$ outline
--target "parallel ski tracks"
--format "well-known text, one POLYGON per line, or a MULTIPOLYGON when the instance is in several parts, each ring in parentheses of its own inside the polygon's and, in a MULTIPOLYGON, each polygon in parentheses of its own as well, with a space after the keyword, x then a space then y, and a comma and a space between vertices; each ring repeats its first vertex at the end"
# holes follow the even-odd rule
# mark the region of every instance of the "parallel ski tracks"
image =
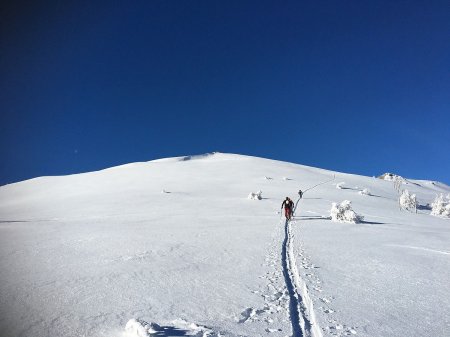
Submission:
POLYGON ((290 316, 291 320, 293 337, 322 337, 322 332, 316 319, 313 307, 313 303, 309 295, 306 284, 300 276, 297 268, 293 245, 293 238, 290 221, 286 220, 284 226, 285 236, 282 247, 282 261, 283 273, 290 301, 290 316))

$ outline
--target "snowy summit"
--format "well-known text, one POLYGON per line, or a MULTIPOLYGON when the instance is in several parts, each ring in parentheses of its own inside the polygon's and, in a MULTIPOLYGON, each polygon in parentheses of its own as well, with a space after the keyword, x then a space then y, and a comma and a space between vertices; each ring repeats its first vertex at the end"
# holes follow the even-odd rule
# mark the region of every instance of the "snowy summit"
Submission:
POLYGON ((150 336, 312 336, 358 336, 377 337, 422 336, 446 337, 450 330, 450 222, 448 214, 450 188, 443 183, 393 178, 393 174, 377 178, 340 173, 290 163, 233 154, 214 153, 205 155, 181 157, 129 164, 89 173, 54 177, 42 177, 0 187, 0 335, 9 337, 150 336), (285 220, 280 203, 288 196, 296 203, 292 221, 285 220), (402 195, 410 196, 404 208, 402 195))

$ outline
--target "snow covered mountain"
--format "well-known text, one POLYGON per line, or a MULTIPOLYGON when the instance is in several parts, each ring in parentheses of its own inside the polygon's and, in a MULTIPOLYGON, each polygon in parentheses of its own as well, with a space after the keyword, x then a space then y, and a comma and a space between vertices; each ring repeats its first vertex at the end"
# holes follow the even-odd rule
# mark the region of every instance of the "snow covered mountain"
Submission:
POLYGON ((430 215, 430 206, 437 194, 447 195, 450 190, 445 184, 426 181, 402 180, 400 188, 416 194, 418 202, 417 212, 398 209, 399 188, 392 181, 335 172, 289 163, 239 155, 215 153, 207 155, 172 158, 124 165, 96 172, 57 177, 43 177, 0 187, 0 335, 5 337, 26 336, 40 337, 55 336, 320 336, 449 336, 450 327, 450 219, 430 215), (360 224, 331 222, 330 213, 332 202, 352 201, 353 210, 365 218, 360 224), (287 224, 280 211, 281 201, 288 195, 297 203, 294 219, 287 224), (261 200, 247 199, 248 193, 262 191, 261 200), (302 199, 298 201, 298 189, 306 190, 302 199))

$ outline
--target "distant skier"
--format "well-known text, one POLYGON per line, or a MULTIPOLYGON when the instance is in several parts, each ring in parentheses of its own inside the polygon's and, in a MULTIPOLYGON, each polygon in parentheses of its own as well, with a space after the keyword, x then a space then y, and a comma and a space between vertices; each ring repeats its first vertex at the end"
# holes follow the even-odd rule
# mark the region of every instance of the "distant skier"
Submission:
POLYGON ((294 205, 293 201, 288 197, 286 197, 282 204, 281 208, 282 210, 284 206, 285 214, 285 216, 287 220, 289 220, 291 219, 294 205))
POLYGON ((301 189, 298 191, 298 194, 300 198, 301 199, 302 199, 303 193, 301 189))

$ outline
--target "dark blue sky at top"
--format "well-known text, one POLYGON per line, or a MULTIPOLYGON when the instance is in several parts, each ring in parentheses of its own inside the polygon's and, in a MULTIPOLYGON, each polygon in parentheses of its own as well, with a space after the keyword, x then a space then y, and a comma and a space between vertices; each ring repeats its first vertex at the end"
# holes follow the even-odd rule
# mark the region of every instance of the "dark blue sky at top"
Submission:
POLYGON ((147 1, 66 1, 2 2, 1 14, 0 83, 0 185, 43 175, 61 175, 95 170, 130 162, 216 151, 252 155, 363 175, 377 175, 388 171, 412 178, 450 181, 450 5, 445 1, 147 1))

